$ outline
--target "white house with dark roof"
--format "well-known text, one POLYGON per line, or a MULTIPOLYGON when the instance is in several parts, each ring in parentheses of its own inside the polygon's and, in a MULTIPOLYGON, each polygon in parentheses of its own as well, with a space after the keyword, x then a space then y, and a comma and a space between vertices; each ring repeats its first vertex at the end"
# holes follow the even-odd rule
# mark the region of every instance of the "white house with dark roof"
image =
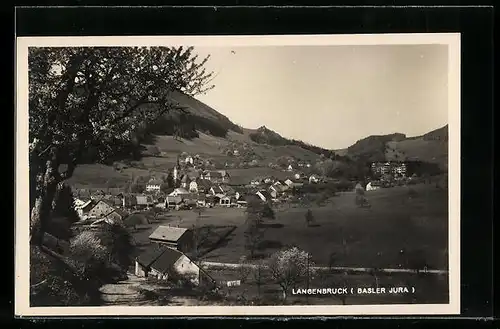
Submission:
POLYGON ((151 179, 150 179, 146 185, 146 191, 149 192, 160 192, 161 188, 161 186, 163 183, 164 182, 158 179, 153 178, 151 179))
POLYGON ((160 280, 168 280, 172 281, 183 280, 187 280, 197 286, 202 285, 215 287, 216 282, 206 271, 201 268, 185 254, 177 250, 163 246, 160 248, 150 248, 139 255, 135 260, 135 275, 139 277, 153 277, 160 280))

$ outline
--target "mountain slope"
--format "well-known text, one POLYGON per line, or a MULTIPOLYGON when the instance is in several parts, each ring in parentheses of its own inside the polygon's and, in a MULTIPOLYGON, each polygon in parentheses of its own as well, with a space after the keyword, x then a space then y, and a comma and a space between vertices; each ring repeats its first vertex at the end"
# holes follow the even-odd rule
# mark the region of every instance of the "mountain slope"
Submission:
POLYGON ((358 141, 354 144, 346 149, 336 151, 337 154, 343 154, 355 159, 362 159, 368 161, 419 161, 438 164, 443 169, 447 169, 448 153, 448 125, 447 125, 420 136, 412 137, 406 137, 406 135, 399 133, 384 135, 376 135, 367 137, 358 141))

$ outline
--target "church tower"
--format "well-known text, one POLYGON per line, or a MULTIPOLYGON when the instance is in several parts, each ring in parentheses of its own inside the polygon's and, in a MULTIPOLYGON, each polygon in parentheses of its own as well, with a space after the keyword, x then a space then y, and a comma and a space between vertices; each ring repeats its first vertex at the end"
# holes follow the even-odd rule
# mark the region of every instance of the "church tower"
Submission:
POLYGON ((175 167, 174 165, 173 174, 173 178, 176 183, 179 178, 179 171, 180 167, 179 160, 179 156, 177 156, 177 159, 175 167))

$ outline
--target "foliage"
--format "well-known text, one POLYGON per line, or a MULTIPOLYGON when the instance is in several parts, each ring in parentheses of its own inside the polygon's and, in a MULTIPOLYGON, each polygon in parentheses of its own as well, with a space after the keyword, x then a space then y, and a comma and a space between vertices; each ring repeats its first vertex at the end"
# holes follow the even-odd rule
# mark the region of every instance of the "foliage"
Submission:
POLYGON ((252 270, 251 267, 247 266, 250 264, 248 262, 247 264, 245 257, 242 257, 240 260, 238 268, 238 277, 242 284, 243 283, 246 281, 252 270))
POLYGON ((71 267, 61 258, 57 258, 51 255, 41 251, 40 247, 30 246, 30 294, 29 299, 31 307, 48 306, 97 306, 100 302, 99 284, 93 280, 84 280, 77 275, 71 267))
POLYGON ((95 231, 83 231, 70 241, 70 256, 73 261, 79 276, 83 278, 90 279, 103 278, 103 274, 109 260, 108 252, 101 242, 95 231))
POLYGON ((132 236, 126 228, 119 224, 113 223, 115 224, 108 224, 104 225, 97 231, 97 235, 109 256, 109 260, 119 266, 124 272, 132 263, 131 256, 133 252, 134 248, 132 236))
POLYGON ((310 255, 306 252, 296 247, 291 248, 275 252, 269 259, 269 267, 272 279, 281 287, 283 300, 286 302, 288 290, 308 277, 311 267, 314 266, 310 259, 310 255))
POLYGON ((130 189, 132 193, 143 193, 145 190, 145 184, 137 183, 130 185, 130 189))
POLYGON ((136 151, 145 127, 168 111, 181 110, 171 97, 173 92, 181 92, 191 95, 202 93, 211 88, 209 84, 212 74, 205 71, 204 66, 209 57, 199 61, 192 48, 144 47, 31 47, 28 55, 29 77, 29 130, 30 194, 33 198, 31 222, 31 242, 39 245, 53 210, 53 200, 61 182, 71 177, 77 165, 87 161, 107 163, 119 156, 136 151), (66 165, 65 170, 59 171, 61 165, 66 165))
POLYGON ((75 209, 74 204, 74 198, 73 193, 70 186, 66 184, 62 184, 64 185, 59 189, 57 194, 54 199, 55 201, 55 206, 53 212, 53 217, 62 217, 66 219, 69 223, 73 223, 79 221, 79 216, 75 209))

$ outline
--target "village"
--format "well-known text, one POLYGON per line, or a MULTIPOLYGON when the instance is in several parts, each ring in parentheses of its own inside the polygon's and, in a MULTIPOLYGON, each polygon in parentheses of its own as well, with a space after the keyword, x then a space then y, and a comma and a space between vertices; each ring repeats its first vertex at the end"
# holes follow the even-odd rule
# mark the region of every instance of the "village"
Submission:
MULTIPOLYGON (((288 178, 281 180, 274 177, 260 177, 247 182, 233 180, 228 171, 223 169, 203 170, 201 157, 188 155, 182 159, 179 155, 175 166, 161 177, 150 177, 142 188, 137 188, 73 189, 74 207, 80 219, 73 224, 73 231, 100 229, 104 225, 118 224, 130 231, 135 241, 134 266, 130 268, 128 276, 171 282, 186 280, 196 287, 205 284, 212 288, 231 285, 241 286, 241 280, 229 280, 226 273, 219 278, 205 266, 201 256, 209 252, 240 226, 244 226, 246 209, 249 203, 267 205, 271 212, 288 207, 311 208, 300 200, 305 199, 311 189, 316 187, 320 191, 332 189, 350 194, 356 191, 374 191, 381 188, 410 183, 415 177, 406 178, 406 163, 376 162, 371 164, 372 176, 381 178, 366 182, 354 181, 350 182, 341 189, 337 180, 315 174, 306 174, 311 165, 307 163, 291 164, 283 168, 283 172, 288 178), (203 218, 207 210, 212 210, 216 219, 203 218), (204 227, 208 229, 209 233, 200 239, 204 227), (135 193, 130 190, 143 190, 135 193)), ((63 254, 68 245, 47 233, 45 239, 47 243, 57 247, 58 252, 63 254)), ((364 201, 358 203, 362 207, 368 202, 363 196, 364 201)), ((325 197, 335 196, 335 192, 325 197)))

